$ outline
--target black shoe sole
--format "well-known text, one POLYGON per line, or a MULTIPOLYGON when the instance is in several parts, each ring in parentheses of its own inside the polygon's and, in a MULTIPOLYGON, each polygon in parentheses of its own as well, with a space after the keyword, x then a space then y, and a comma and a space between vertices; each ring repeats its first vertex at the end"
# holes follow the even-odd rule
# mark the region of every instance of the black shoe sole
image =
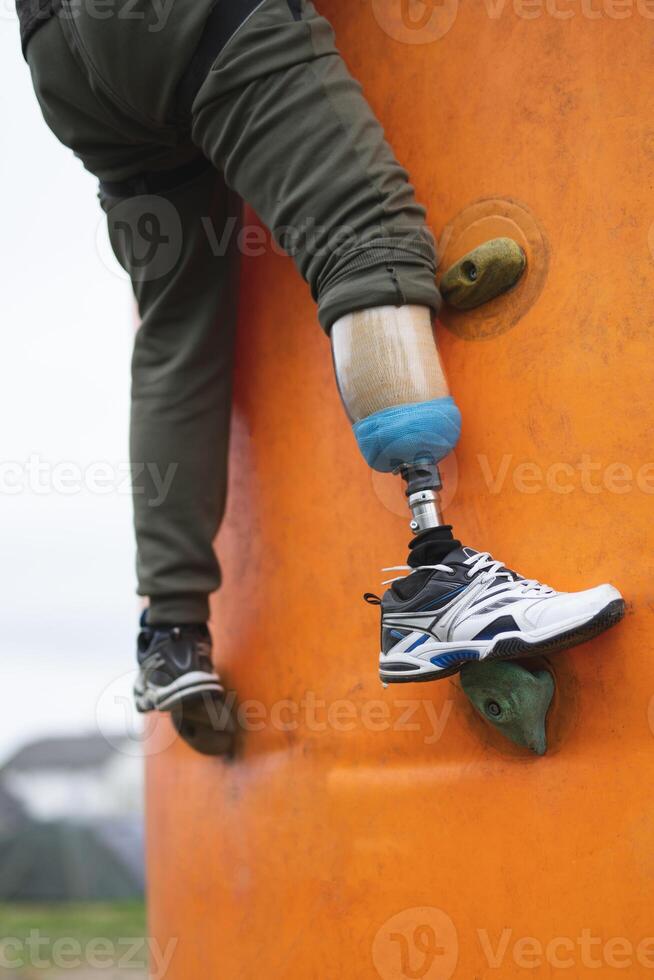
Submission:
MULTIPOLYGON (((492 660, 516 660, 539 656, 544 656, 566 650, 592 639, 619 623, 625 615, 625 603, 623 599, 615 599, 586 623, 549 639, 533 643, 514 637, 499 641, 493 651, 479 663, 486 663, 492 660)), ((465 661, 449 669, 422 673, 418 676, 392 677, 379 677, 383 684, 420 683, 447 678, 459 672, 463 666, 469 665, 473 668, 477 661, 465 661)))
POLYGON ((548 655, 568 649, 594 638, 620 622, 625 615, 625 603, 623 599, 615 599, 587 623, 547 640, 531 643, 516 637, 501 640, 488 656, 484 658, 484 662, 496 659, 509 660, 548 655))
MULTIPOLYGON (((384 685, 408 683, 421 683, 450 677, 459 672, 463 666, 472 661, 466 661, 450 668, 436 670, 432 672, 423 672, 419 676, 387 677, 382 677, 380 671, 380 680, 384 685)), ((401 665, 406 669, 406 665, 401 665)))

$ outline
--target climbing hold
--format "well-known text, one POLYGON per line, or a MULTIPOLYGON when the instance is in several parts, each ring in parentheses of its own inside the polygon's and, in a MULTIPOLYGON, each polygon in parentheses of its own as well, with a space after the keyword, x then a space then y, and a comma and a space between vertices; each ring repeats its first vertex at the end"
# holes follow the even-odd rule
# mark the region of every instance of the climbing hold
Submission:
POLYGON ((193 749, 203 755, 216 756, 230 756, 234 754, 236 739, 236 724, 229 704, 224 698, 206 694, 202 694, 171 710, 171 719, 175 729, 183 740, 193 749))
POLYGON ((478 713, 506 737, 518 745, 526 747, 540 756, 547 752, 546 717, 554 695, 555 685, 551 672, 545 670, 529 670, 517 664, 504 661, 466 664, 461 671, 461 683, 464 692, 478 713))
POLYGON ((512 238, 498 238, 486 242, 465 255, 445 272, 440 281, 440 290, 445 301, 455 309, 468 310, 479 306, 497 297, 512 288, 521 277, 526 267, 526 257, 524 251, 512 238))

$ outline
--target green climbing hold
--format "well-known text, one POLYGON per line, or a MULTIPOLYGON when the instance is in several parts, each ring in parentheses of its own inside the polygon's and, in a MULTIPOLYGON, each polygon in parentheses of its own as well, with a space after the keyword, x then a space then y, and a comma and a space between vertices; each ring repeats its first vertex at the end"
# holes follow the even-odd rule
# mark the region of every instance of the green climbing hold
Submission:
POLYGON ((479 306, 506 292, 518 282, 526 267, 526 256, 521 247, 511 238, 496 238, 485 243, 468 253, 444 273, 440 282, 440 290, 446 302, 455 309, 468 310, 479 306))
POLYGON ((528 748, 540 756, 547 752, 546 717, 554 695, 555 685, 552 675, 546 670, 528 670, 518 664, 505 661, 497 661, 478 664, 470 663, 463 667, 460 675, 463 690, 479 714, 507 738, 519 745, 528 748))

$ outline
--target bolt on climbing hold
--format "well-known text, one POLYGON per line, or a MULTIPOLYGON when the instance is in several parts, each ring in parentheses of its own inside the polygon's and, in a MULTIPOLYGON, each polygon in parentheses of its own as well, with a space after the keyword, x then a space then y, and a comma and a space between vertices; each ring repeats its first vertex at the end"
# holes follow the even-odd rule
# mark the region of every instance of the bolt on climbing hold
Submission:
POLYGON ((498 238, 486 242, 465 255, 445 272, 440 281, 440 289, 444 299, 449 305, 459 310, 468 310, 479 306, 503 294, 516 285, 525 270, 527 262, 525 252, 512 238, 498 238))
POLYGON ((544 755, 547 750, 546 719, 554 695, 555 685, 552 674, 546 670, 529 670, 515 663, 498 661, 485 663, 471 663, 464 666, 460 673, 462 689, 477 712, 507 738, 517 744, 527 748, 539 755, 544 755))

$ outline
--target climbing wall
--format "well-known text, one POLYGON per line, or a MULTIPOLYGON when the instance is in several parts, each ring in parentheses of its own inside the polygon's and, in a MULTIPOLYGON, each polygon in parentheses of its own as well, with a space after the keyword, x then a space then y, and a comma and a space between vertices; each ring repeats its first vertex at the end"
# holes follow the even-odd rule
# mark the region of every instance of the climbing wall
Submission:
POLYGON ((148 858, 151 933, 161 947, 176 939, 168 980, 373 980, 607 976, 619 969, 629 978, 654 975, 654 834, 650 779, 654 754, 654 573, 653 328, 654 4, 624 0, 524 1, 325 0, 317 5, 333 21, 342 48, 427 206, 446 266, 489 237, 508 236, 521 243, 528 257, 528 273, 513 292, 471 313, 443 313, 437 337, 465 423, 460 447, 444 466, 446 515, 465 542, 563 590, 613 581, 629 600, 627 619, 606 636, 552 660, 558 686, 549 721, 549 753, 541 758, 506 741, 473 712, 456 679, 383 691, 377 681, 378 613, 361 601, 362 592, 379 589, 380 568, 404 561, 408 518, 396 479, 371 473, 360 458, 332 381, 329 345, 316 324, 313 305, 289 260, 274 253, 244 259, 228 518, 217 543, 226 583, 212 611, 218 664, 239 692, 243 741, 235 762, 203 758, 173 737, 165 719, 148 743, 148 858))

